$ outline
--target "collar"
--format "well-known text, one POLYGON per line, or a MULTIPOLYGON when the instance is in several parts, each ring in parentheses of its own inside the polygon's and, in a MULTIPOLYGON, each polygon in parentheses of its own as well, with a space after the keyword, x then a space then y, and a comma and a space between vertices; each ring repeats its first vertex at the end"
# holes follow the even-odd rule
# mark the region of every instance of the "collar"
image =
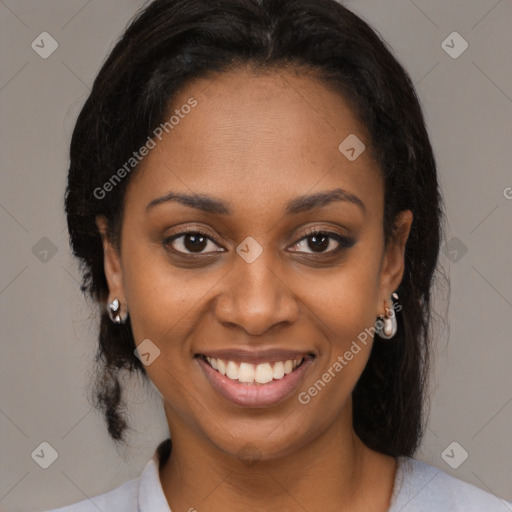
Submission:
POLYGON ((162 459, 165 460, 169 454, 167 451, 170 447, 170 440, 168 439, 159 444, 154 454, 145 467, 140 477, 138 493, 138 508, 139 512, 172 512, 163 491, 159 475, 159 467, 162 459))

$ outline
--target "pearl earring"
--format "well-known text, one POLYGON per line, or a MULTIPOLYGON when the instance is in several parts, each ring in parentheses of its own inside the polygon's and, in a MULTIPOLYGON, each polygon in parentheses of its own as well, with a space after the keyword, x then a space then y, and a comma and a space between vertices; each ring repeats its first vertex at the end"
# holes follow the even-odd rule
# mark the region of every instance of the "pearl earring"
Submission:
POLYGON ((120 324, 124 324, 126 320, 128 315, 127 311, 122 311, 121 303, 116 296, 113 301, 108 304, 107 310, 110 318, 113 323, 120 324))
MULTIPOLYGON (((391 297, 391 307, 385 307, 385 315, 379 315, 379 320, 377 320, 375 327, 377 335, 381 338, 386 339, 390 339, 394 337, 397 331, 397 324, 395 311, 394 306, 393 300, 391 297)), ((398 295, 395 293, 391 296, 397 299, 398 295)))

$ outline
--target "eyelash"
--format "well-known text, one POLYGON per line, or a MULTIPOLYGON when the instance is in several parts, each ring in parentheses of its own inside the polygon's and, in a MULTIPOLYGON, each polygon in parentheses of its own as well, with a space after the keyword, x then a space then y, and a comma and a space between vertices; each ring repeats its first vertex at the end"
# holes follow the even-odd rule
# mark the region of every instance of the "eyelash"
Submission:
MULTIPOLYGON (((334 232, 317 228, 310 228, 304 233, 298 241, 293 244, 294 246, 303 241, 313 236, 322 235, 326 235, 330 238, 335 240, 339 245, 333 250, 327 251, 322 253, 317 253, 319 256, 324 255, 330 255, 340 253, 343 249, 347 249, 351 247, 355 244, 355 240, 351 238, 342 235, 336 232, 334 232)), ((305 253, 308 254, 313 255, 316 253, 305 253)))
MULTIPOLYGON (((348 248, 352 247, 355 243, 354 239, 341 235, 338 233, 316 228, 311 228, 304 233, 292 246, 296 246, 301 242, 316 235, 327 235, 330 239, 334 239, 338 243, 338 247, 332 250, 318 253, 316 253, 319 256, 336 254, 348 248)), ((197 227, 188 231, 181 232, 165 239, 163 242, 163 246, 167 249, 172 242, 187 235, 195 234, 203 236, 214 243, 220 245, 215 239, 206 232, 197 227)), ((173 249, 170 249, 181 256, 193 258, 214 254, 221 251, 217 251, 205 253, 187 253, 173 249)), ((310 255, 315 255, 315 253, 303 253, 300 251, 292 251, 310 255)))

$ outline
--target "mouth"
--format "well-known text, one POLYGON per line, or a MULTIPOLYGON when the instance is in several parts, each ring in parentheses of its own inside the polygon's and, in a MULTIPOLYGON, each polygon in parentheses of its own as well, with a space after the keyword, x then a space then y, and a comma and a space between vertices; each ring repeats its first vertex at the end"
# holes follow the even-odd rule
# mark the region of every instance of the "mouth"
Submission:
POLYGON ((205 361, 216 371, 230 379, 248 385, 264 385, 274 380, 280 380, 298 368, 304 361, 305 357, 274 362, 265 362, 258 364, 243 361, 239 362, 202 355, 198 355, 205 361))
POLYGON ((195 359, 212 387, 225 398, 238 405, 250 407, 266 407, 274 405, 286 399, 300 386, 308 369, 315 359, 315 355, 310 353, 285 352, 281 351, 269 352, 262 354, 234 351, 224 351, 221 358, 219 354, 196 354, 195 359))

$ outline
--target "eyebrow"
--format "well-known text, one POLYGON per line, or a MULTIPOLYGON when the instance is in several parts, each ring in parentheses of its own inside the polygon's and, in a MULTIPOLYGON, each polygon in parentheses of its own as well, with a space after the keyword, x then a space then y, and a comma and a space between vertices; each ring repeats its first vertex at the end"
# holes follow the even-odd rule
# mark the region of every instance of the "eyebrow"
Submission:
MULTIPOLYGON (((287 203, 284 210, 285 215, 292 215, 318 208, 326 206, 331 203, 337 201, 342 201, 356 205, 366 214, 366 207, 360 198, 353 194, 341 188, 337 188, 332 190, 323 191, 313 194, 300 196, 287 203)), ((146 212, 159 205, 171 202, 177 202, 189 207, 197 209, 208 213, 222 215, 232 215, 232 210, 229 204, 219 199, 203 194, 187 194, 170 192, 165 195, 151 201, 146 208, 146 212)))

